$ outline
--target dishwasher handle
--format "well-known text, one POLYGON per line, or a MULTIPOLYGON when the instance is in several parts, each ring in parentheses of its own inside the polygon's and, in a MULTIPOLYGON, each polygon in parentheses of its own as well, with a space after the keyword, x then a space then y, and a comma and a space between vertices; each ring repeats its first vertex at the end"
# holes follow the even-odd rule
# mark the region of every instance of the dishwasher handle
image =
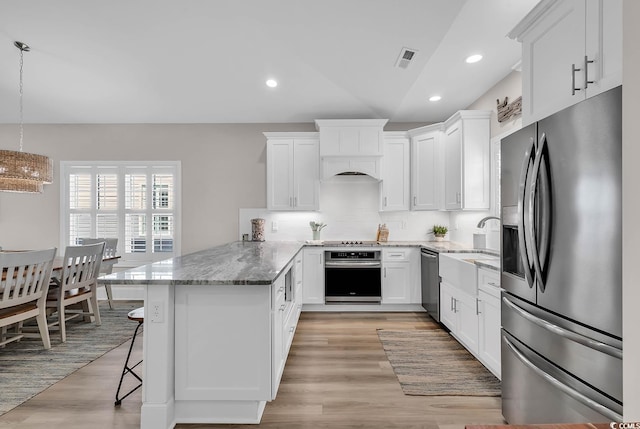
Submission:
POLYGON ((421 252, 422 257, 424 257, 430 259, 437 259, 438 255, 438 254, 425 249, 422 249, 421 252))

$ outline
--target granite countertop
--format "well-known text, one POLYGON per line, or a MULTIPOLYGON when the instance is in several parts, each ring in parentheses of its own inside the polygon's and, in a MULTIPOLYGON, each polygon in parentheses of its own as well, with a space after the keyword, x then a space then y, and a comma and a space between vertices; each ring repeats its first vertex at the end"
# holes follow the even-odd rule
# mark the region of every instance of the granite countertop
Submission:
POLYGON ((169 259, 101 277, 100 281, 107 283, 128 284, 216 285, 267 285, 273 283, 280 273, 295 256, 304 245, 300 242, 246 242, 238 241, 215 247, 179 257, 169 259))
MULTIPOLYGON (((321 246, 320 242, 311 243, 275 241, 256 242, 248 241, 237 241, 179 257, 169 259, 100 277, 104 283, 125 284, 216 285, 265 285, 272 284, 279 274, 304 246, 321 246)), ((420 247, 443 253, 454 253, 464 252, 485 253, 498 256, 497 252, 488 250, 477 250, 467 246, 452 242, 404 241, 380 242, 379 247, 420 247)), ((499 271, 499 261, 477 261, 476 265, 499 271)))

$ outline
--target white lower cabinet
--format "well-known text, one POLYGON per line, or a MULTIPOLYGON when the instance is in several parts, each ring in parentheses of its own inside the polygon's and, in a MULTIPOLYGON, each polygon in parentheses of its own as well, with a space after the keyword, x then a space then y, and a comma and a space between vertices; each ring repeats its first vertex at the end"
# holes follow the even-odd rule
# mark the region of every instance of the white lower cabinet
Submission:
POLYGON ((273 285, 273 291, 274 299, 272 315, 272 397, 275 398, 277 393, 286 360, 284 330, 285 323, 284 314, 286 308, 285 295, 285 276, 281 275, 273 285))
POLYGON ((440 290, 440 314, 441 322, 450 330, 453 337, 457 340, 495 375, 499 378, 501 377, 501 349, 500 342, 501 316, 500 295, 501 294, 499 272, 483 268, 477 268, 477 278, 475 285, 454 285, 443 278, 440 290), (477 289, 476 293, 471 294, 467 291, 477 289))
POLYGON ((501 313, 499 279, 498 274, 489 270, 479 269, 478 274, 479 289, 477 298, 479 311, 478 329, 479 333, 478 344, 478 358, 491 372, 499 378, 501 378, 501 337, 500 333, 501 325, 501 313))
POLYGON ((440 293, 440 321, 452 332, 456 332, 458 323, 455 308, 454 294, 456 296, 456 288, 448 283, 441 282, 440 293))
POLYGON ((455 286, 443 282, 441 285, 441 320, 450 330, 452 335, 473 354, 477 356, 478 346, 478 319, 476 309, 476 298, 464 292, 455 286))
POLYGON ((406 304, 410 302, 410 267, 409 263, 403 262, 385 262, 383 268, 382 291, 382 304, 406 304))
POLYGON ((272 398, 275 399, 287 358, 293 339, 302 306, 303 276, 303 253, 299 252, 276 280, 272 287, 273 302, 272 307, 272 398))
POLYGON ((308 247, 303 250, 304 255, 303 262, 303 275, 302 298, 302 304, 324 304, 324 251, 322 247, 316 248, 308 247))
POLYGON ((382 249, 382 304, 421 304, 420 276, 420 249, 416 248, 393 248, 393 249, 382 249))

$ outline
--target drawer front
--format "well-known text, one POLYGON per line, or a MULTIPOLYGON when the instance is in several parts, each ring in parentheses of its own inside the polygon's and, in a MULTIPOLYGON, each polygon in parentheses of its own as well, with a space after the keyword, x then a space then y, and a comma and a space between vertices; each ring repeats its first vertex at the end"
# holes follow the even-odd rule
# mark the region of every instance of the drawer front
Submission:
POLYGON ((483 291, 490 295, 500 299, 500 277, 499 272, 487 269, 481 268, 478 271, 478 288, 483 291))
POLYGON ((406 248, 399 248, 397 249, 383 249, 382 255, 384 261, 410 261, 410 249, 406 248))

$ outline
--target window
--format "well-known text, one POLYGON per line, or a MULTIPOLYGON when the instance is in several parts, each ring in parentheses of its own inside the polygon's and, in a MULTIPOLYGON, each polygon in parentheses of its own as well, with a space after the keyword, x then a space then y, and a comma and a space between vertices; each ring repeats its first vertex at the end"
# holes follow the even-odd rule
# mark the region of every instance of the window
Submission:
POLYGON ((75 245, 81 237, 92 237, 118 238, 118 250, 125 260, 133 260, 143 262, 157 261, 177 255, 179 248, 179 199, 177 194, 180 168, 179 162, 61 162, 62 185, 61 202, 63 225, 62 237, 64 245, 75 245))

